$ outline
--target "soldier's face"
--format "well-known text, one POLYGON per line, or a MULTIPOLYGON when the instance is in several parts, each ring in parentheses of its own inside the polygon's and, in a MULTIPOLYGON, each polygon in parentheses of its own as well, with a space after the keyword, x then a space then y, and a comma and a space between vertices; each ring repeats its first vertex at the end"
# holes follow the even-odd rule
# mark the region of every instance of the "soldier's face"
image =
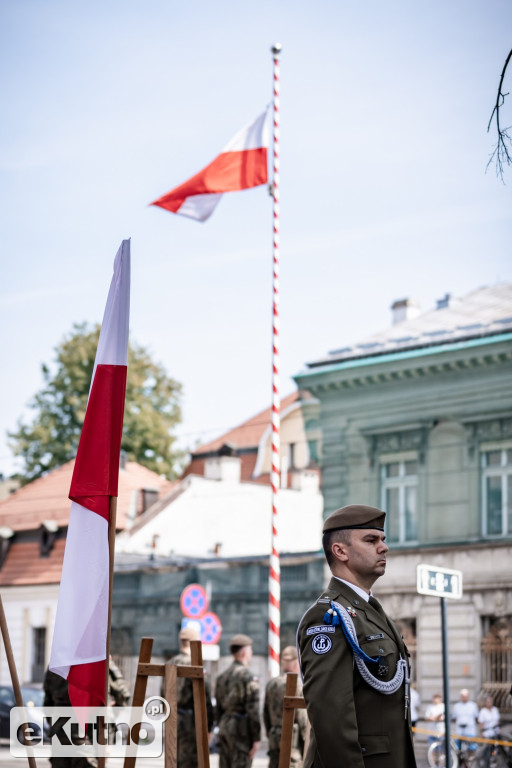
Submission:
MULTIPOLYGON (((374 581, 385 573, 386 565, 386 554, 389 549, 385 541, 384 533, 375 529, 361 530, 355 529, 350 531, 350 544, 339 544, 336 555, 354 577, 357 584, 365 588, 370 588, 374 581)), ((335 545, 333 545, 333 553, 335 545)))

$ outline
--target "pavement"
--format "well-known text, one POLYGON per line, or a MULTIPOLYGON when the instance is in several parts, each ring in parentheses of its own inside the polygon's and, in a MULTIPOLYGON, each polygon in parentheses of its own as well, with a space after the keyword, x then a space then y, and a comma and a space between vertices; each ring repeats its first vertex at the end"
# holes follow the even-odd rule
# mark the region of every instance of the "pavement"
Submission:
MULTIPOLYGON (((15 758, 10 753, 8 743, 0 743, 0 764, 1 768, 19 768, 26 765, 25 758, 15 758)), ((152 758, 138 759, 136 763, 137 768, 164 768, 164 760, 163 756, 159 758, 152 758)), ((415 747, 417 762, 417 768, 428 768, 428 763, 426 757, 426 742, 418 742, 415 747)), ((268 758, 264 749, 260 749, 253 761, 253 768, 268 768, 268 758)), ((123 768, 123 761, 119 758, 113 759, 107 759, 107 768, 123 768)), ((46 759, 38 758, 36 760, 37 768, 51 768, 50 762, 46 759)), ((217 754, 210 754, 210 768, 218 768, 219 761, 217 754)))

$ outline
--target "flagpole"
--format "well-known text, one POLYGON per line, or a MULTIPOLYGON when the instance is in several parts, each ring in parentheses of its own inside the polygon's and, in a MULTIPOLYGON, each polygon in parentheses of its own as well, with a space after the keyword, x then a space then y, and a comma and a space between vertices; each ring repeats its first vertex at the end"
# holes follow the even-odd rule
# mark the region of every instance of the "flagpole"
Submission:
MULTIPOLYGON (((2 599, 0 595, 0 628, 3 641, 12 683, 16 706, 24 710, 24 704, 18 675, 16 667, 6 619, 2 599)), ((36 768, 36 764, 35 757, 31 754, 32 750, 28 750, 27 758, 30 768, 36 768)), ((24 720, 24 731, 29 720, 24 720)), ((25 746, 29 747, 24 737, 24 742, 25 746)))
POLYGON ((279 126, 280 120, 279 109, 280 105, 279 60, 282 46, 276 42, 271 49, 273 60, 273 177, 270 189, 273 201, 273 296, 272 329, 272 449, 270 478, 272 502, 272 549, 270 558, 269 581, 269 622, 268 645, 268 671, 271 678, 280 674, 280 567, 278 541, 278 493, 280 481, 280 398, 279 375, 279 180, 279 141, 280 135, 279 126))
MULTIPOLYGON (((111 496, 109 499, 109 513, 108 536, 109 562, 108 610, 106 644, 106 657, 105 680, 105 706, 109 707, 109 671, 110 649, 111 624, 114 568, 117 505, 117 497, 111 496)), ((98 756, 98 768, 105 768, 106 757, 102 756, 98 756)))

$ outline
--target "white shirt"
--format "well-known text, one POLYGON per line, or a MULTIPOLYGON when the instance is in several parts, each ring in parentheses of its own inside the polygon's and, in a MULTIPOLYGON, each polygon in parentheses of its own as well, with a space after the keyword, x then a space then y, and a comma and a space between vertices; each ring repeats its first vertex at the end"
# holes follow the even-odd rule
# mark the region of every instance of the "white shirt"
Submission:
POLYGON ((410 690, 410 701, 411 717, 411 721, 416 722, 419 718, 420 696, 418 692, 415 688, 411 687, 410 690))
POLYGON ((425 719, 428 720, 432 719, 440 715, 443 715, 443 720, 438 721, 434 722, 428 726, 430 730, 436 731, 439 735, 443 735, 445 731, 444 717, 445 707, 443 702, 437 704, 432 704, 428 706, 425 715, 425 719))
POLYGON ((363 589, 356 585, 351 583, 348 581, 339 577, 334 576, 334 578, 347 585, 353 590, 367 602, 368 602, 370 597, 371 593, 369 594, 363 589))
POLYGON ((455 733, 458 735, 477 736, 476 722, 478 718, 479 714, 478 708, 475 702, 470 700, 466 702, 459 701, 454 704, 452 717, 455 721, 455 733))
POLYGON ((499 725, 500 717, 498 709, 494 706, 490 710, 486 707, 482 708, 478 716, 478 722, 483 726, 482 735, 487 738, 493 738, 497 733, 497 726, 499 725))

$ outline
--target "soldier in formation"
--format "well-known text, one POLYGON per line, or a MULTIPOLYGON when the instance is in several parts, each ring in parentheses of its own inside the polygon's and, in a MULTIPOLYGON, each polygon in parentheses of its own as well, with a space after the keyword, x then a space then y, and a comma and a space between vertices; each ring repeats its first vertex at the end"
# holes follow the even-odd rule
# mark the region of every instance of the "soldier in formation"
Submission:
MULTIPOLYGON (((296 648, 288 645, 283 651, 281 655, 282 674, 270 680, 266 687, 263 714, 263 718, 268 740, 269 768, 278 768, 279 763, 282 723, 287 673, 299 674, 299 667, 296 648)), ((302 768, 303 760, 303 753, 306 736, 307 716, 305 709, 295 709, 290 766, 294 768, 302 768)), ((296 696, 302 696, 302 685, 299 677, 297 684, 296 696)))
POLYGON ((250 768, 254 756, 259 746, 261 729, 259 713, 259 683, 248 668, 252 655, 252 639, 243 633, 232 637, 230 643, 230 652, 233 657, 233 663, 217 678, 216 689, 217 719, 219 730, 219 768, 250 768))
MULTIPOLYGON (((178 677, 177 682, 178 730, 177 748, 178 752, 177 756, 178 768, 197 768, 198 762, 194 710, 194 703, 192 679, 178 677)), ((199 640, 200 636, 198 630, 193 627, 184 627, 179 634, 180 652, 167 663, 179 666, 191 664, 191 654, 190 641, 199 640)), ((208 730, 210 735, 213 729, 213 710, 209 683, 205 679, 206 706, 208 730)), ((164 681, 162 681, 161 695, 164 696, 164 681)))

